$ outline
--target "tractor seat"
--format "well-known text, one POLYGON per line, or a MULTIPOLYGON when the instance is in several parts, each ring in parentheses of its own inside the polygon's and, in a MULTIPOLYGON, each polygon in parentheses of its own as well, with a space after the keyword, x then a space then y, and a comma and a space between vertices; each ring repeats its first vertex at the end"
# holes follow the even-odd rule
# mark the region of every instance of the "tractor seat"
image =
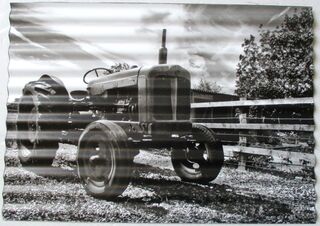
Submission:
POLYGON ((73 90, 75 91, 71 91, 70 94, 70 99, 74 101, 80 102, 82 101, 89 95, 87 91, 85 90, 73 90))

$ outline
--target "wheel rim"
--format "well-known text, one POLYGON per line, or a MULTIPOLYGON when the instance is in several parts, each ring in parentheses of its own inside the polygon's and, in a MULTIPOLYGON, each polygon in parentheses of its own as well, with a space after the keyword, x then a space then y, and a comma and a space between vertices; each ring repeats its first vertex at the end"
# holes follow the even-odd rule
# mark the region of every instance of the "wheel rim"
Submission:
POLYGON ((205 165, 209 163, 208 154, 208 149, 207 144, 203 143, 193 143, 193 147, 192 148, 188 148, 181 150, 183 152, 183 156, 181 160, 181 166, 184 170, 185 171, 191 174, 197 175, 201 175, 202 174, 202 170, 205 165))
POLYGON ((116 166, 114 147, 111 142, 103 142, 103 138, 104 138, 102 134, 90 134, 87 138, 88 141, 85 142, 84 147, 82 151, 84 155, 82 159, 82 170, 83 174, 82 178, 85 185, 89 191, 96 194, 103 193, 107 187, 111 185, 115 171, 115 164, 116 166))

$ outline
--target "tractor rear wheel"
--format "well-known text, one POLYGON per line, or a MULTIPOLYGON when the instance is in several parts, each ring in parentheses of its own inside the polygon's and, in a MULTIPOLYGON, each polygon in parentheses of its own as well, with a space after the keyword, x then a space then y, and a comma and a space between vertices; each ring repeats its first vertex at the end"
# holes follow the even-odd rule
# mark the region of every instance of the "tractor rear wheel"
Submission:
POLYGON ((36 104, 32 95, 24 95, 21 99, 19 105, 19 109, 17 123, 17 133, 18 155, 20 162, 24 167, 37 166, 50 166, 52 163, 59 145, 57 141, 55 141, 53 137, 49 135, 50 132, 47 127, 45 122, 41 122, 40 118, 43 113, 47 113, 42 107, 36 104))
POLYGON ((188 143, 187 147, 183 148, 176 148, 172 150, 171 157, 172 163, 176 173, 182 180, 191 182, 202 183, 207 183, 215 179, 218 175, 222 167, 224 159, 223 148, 221 142, 215 139, 214 135, 212 131, 206 127, 197 124, 193 124, 192 130, 193 134, 193 140, 188 143))
POLYGON ((122 194, 130 182, 131 168, 133 160, 128 147, 127 136, 123 129, 116 124, 106 120, 100 120, 89 124, 82 134, 79 140, 77 160, 78 168, 78 173, 82 184, 88 194, 100 199, 113 199, 122 194))

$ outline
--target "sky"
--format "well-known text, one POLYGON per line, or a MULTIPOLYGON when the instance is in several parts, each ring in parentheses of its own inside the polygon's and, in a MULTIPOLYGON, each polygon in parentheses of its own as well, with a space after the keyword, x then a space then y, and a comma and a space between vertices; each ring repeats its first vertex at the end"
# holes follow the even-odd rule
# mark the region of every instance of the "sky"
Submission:
POLYGON ((85 72, 96 67, 109 67, 116 63, 125 62, 131 65, 145 66, 157 64, 158 60, 158 51, 161 44, 161 33, 163 28, 167 28, 168 63, 181 65, 191 72, 192 84, 197 84, 202 77, 218 84, 222 87, 222 92, 233 94, 235 89, 235 80, 236 68, 242 49, 243 40, 252 34, 258 37, 259 25, 263 24, 265 29, 273 29, 280 24, 286 14, 292 14, 295 7, 229 5, 167 4, 87 3, 12 3, 11 8, 10 21, 11 25, 9 54, 10 58, 9 71, 10 75, 9 84, 9 102, 22 95, 21 90, 27 82, 38 79, 43 73, 57 76, 64 82, 68 90, 85 89, 86 85, 82 81, 82 77, 85 72))

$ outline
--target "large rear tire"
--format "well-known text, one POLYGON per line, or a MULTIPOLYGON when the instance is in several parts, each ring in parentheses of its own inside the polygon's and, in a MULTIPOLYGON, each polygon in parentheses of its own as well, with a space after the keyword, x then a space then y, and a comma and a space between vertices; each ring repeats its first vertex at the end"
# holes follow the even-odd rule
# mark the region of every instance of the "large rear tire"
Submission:
POLYGON ((97 198, 106 199, 113 199, 122 194, 129 184, 131 175, 131 168, 133 159, 130 153, 127 141, 127 136, 123 129, 116 124, 106 120, 100 120, 89 124, 82 134, 79 140, 77 160, 78 168, 78 173, 82 184, 88 194, 97 198))
POLYGON ((186 148, 176 148, 172 150, 171 156, 172 162, 174 169, 177 174, 182 180, 190 182, 203 183, 207 183, 215 179, 218 175, 222 167, 224 159, 223 148, 221 142, 215 139, 214 135, 212 131, 206 127, 198 124, 193 124, 192 128, 193 136, 194 141, 190 141, 186 148))
POLYGON ((17 126, 17 135, 18 155, 20 162, 24 167, 37 166, 50 166, 52 163, 59 145, 49 133, 48 128, 45 122, 41 122, 40 118, 43 113, 49 113, 40 106, 36 104, 35 98, 31 94, 22 96, 19 104, 17 126))

